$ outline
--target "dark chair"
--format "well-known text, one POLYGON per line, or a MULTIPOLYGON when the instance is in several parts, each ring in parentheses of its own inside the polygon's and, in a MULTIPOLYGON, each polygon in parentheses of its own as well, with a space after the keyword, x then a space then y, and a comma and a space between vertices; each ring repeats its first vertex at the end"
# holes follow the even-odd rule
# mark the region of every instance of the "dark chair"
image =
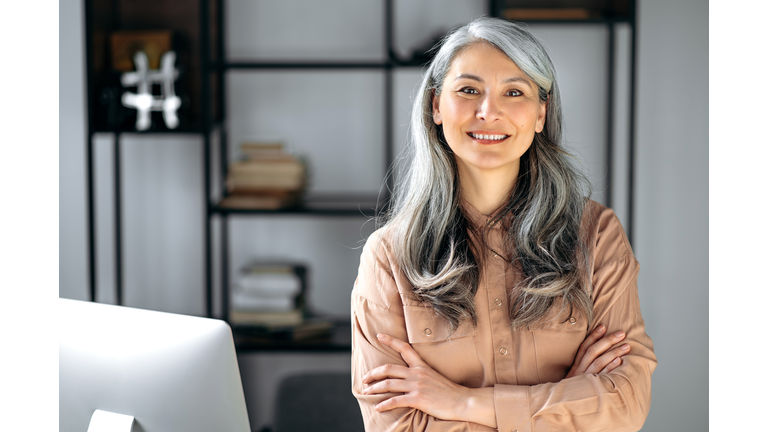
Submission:
POLYGON ((278 386, 275 410, 273 432, 364 432, 364 426, 359 406, 357 401, 351 392, 351 377, 349 373, 322 372, 296 375, 285 378, 278 386))

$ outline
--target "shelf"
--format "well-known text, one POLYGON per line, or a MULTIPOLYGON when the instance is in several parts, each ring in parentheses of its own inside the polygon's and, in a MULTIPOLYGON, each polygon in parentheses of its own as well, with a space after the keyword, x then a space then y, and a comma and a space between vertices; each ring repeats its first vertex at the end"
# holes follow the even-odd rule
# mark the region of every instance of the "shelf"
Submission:
POLYGON ((292 61, 288 62, 266 61, 244 61, 242 62, 216 62, 211 65, 211 69, 313 69, 384 69, 392 66, 387 62, 308 62, 292 61))
MULTIPOLYGON (((302 215, 333 216, 348 216, 371 217, 375 216, 377 210, 382 211, 383 205, 377 206, 377 197, 373 195, 318 195, 306 196, 299 206, 274 210, 229 208, 216 205, 210 206, 210 213, 216 214, 285 215, 289 214, 302 215)), ((387 199, 381 198, 379 202, 384 203, 387 199)))
POLYGON ((228 70, 237 69, 245 70, 254 69, 308 69, 321 70, 326 69, 333 70, 356 69, 372 69, 376 70, 396 68, 413 67, 424 67, 430 58, 415 60, 403 60, 392 56, 389 60, 378 62, 331 61, 229 61, 231 62, 224 61, 212 62, 210 65, 210 71, 228 70))
POLYGON ((598 24, 603 25, 607 24, 628 23, 632 23, 630 18, 617 17, 619 18, 598 18, 576 19, 550 19, 528 20, 521 21, 519 20, 510 20, 516 22, 520 22, 528 24, 556 24, 560 25, 564 24, 575 25, 594 25, 598 24))
POLYGON ((635 0, 496 0, 491 3, 491 15, 512 21, 529 23, 586 24, 629 22, 633 19, 633 13, 635 0))
POLYGON ((91 132, 94 133, 108 133, 131 134, 139 134, 143 135, 154 134, 175 135, 192 134, 200 134, 206 132, 201 128, 192 128, 171 130, 169 129, 164 129, 140 131, 133 129, 117 129, 97 128, 91 132))
MULTIPOLYGON (((112 134, 116 133, 121 134, 132 134, 149 135, 153 134, 176 135, 203 134, 207 132, 205 128, 195 125, 182 125, 175 129, 168 129, 160 124, 153 124, 154 129, 139 131, 133 128, 126 128, 122 127, 118 128, 96 127, 90 132, 94 134, 99 133, 107 133, 112 134)), ((220 121, 214 121, 209 127, 208 132, 209 132, 223 125, 220 121)))
POLYGON ((336 321, 331 334, 329 337, 313 339, 302 341, 278 340, 259 337, 255 337, 244 334, 235 327, 232 329, 235 346, 238 353, 259 352, 351 352, 351 321, 336 321))

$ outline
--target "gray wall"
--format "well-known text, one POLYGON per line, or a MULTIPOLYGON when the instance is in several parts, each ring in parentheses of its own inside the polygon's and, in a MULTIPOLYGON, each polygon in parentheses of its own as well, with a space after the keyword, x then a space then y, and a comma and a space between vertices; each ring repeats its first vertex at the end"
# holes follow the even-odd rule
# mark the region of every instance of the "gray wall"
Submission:
POLYGON ((636 227, 633 247, 641 268, 639 279, 641 306, 649 335, 653 338, 659 365, 653 377, 653 399, 651 413, 643 430, 662 431, 708 430, 709 371, 708 366, 709 210, 708 61, 708 3, 695 0, 669 1, 639 1, 639 17, 637 111, 637 142, 636 227))
MULTIPOLYGON (((696 0, 657 1, 640 1, 638 56, 636 227, 633 247, 641 264, 640 287, 643 313, 660 362, 654 377, 653 404, 644 431, 699 431, 708 427, 707 330, 708 245, 707 190, 707 5, 696 0)), ((312 191, 376 192, 382 182, 382 75, 378 72, 312 73, 235 72, 228 75, 231 153, 235 158, 239 141, 250 139, 283 139, 295 153, 308 157, 314 171, 312 191), (348 170, 334 169, 339 160, 348 170)), ((125 137, 123 143, 125 303, 130 306, 197 315, 203 315, 203 217, 201 139, 197 137, 125 137)), ((307 21, 290 21, 297 2, 228 2, 227 53, 231 58, 382 59, 381 1, 333 1, 321 7, 302 5, 307 21), (370 38, 357 37, 364 31, 370 38)), ((348 317, 350 290, 356 274, 359 242, 372 230, 363 218, 317 219, 302 217, 268 218, 236 217, 231 224, 231 272, 250 259, 275 255, 309 261, 312 270, 310 304, 318 312, 348 317)), ((60 1, 60 201, 59 276, 61 297, 85 299, 87 295, 84 84, 81 1, 60 1)), ((551 51, 562 82, 567 142, 582 160, 595 186, 595 199, 603 201, 606 182, 604 168, 606 30, 599 26, 537 26, 530 26, 551 51)), ((342 355, 241 355, 240 362, 253 427, 270 421, 272 390, 278 378, 294 371, 312 369, 349 370, 349 357, 342 355)), ((431 37, 432 32, 449 28, 486 13, 485 2, 452 0, 449 8, 434 0, 418 2, 396 1, 396 47, 402 56, 431 37)), ((111 137, 96 137, 99 301, 113 302, 111 159, 111 137)), ((628 31, 618 29, 619 78, 616 99, 614 206, 622 220, 626 219, 625 170, 628 31)), ((395 72, 395 135, 398 149, 407 130, 410 95, 420 73, 415 68, 395 72)))

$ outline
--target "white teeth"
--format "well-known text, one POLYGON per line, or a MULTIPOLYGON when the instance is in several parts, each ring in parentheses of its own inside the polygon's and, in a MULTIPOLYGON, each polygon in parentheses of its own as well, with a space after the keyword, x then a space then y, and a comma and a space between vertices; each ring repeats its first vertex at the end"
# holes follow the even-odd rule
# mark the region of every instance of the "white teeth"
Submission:
POLYGON ((478 134, 470 133, 471 136, 476 139, 487 140, 500 140, 504 139, 508 136, 506 135, 496 135, 478 134))

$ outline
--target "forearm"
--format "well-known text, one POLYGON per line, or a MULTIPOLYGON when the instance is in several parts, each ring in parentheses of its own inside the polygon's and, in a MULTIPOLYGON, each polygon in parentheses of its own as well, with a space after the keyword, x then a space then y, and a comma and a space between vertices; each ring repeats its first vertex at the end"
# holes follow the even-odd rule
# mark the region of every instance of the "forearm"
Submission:
POLYGON ((645 393, 648 383, 641 379, 627 380, 623 371, 603 375, 583 375, 554 383, 548 383, 531 386, 507 385, 496 385, 496 398, 497 408, 504 407, 497 415, 498 431, 513 431, 524 432, 553 430, 562 431, 587 430, 597 432, 634 432, 640 429, 646 417, 650 400, 645 393))
POLYGON ((467 389, 466 395, 463 399, 463 405, 457 413, 457 420, 466 421, 481 424, 495 429, 497 428, 496 415, 494 400, 494 387, 485 387, 487 388, 467 389))

